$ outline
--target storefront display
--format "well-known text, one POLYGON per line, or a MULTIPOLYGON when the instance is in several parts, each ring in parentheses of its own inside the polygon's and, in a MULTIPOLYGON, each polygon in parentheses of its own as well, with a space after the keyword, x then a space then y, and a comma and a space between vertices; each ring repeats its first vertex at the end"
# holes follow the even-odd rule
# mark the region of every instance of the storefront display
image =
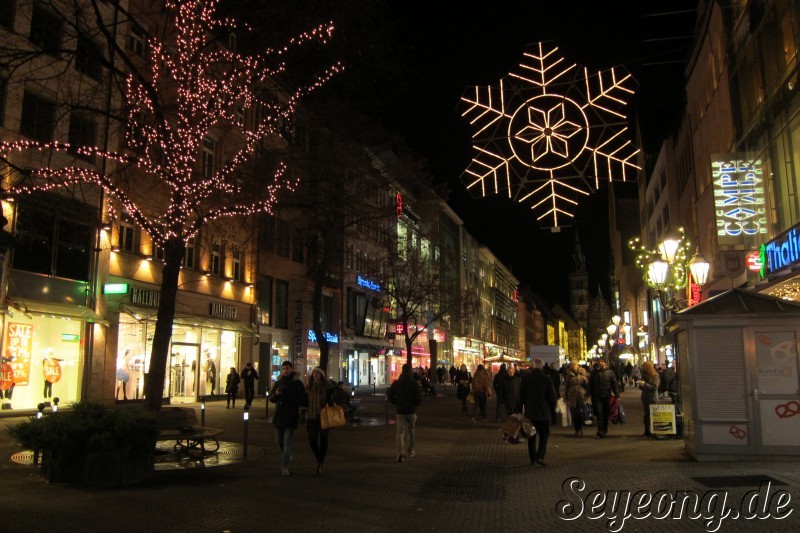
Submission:
MULTIPOLYGON (((225 392, 220 389, 220 373, 227 374, 230 367, 240 368, 239 349, 241 334, 235 331, 176 322, 173 329, 171 349, 167 364, 164 394, 172 403, 193 402, 203 397, 219 395, 225 392)), ((116 400, 139 399, 143 392, 144 375, 149 367, 155 323, 151 321, 138 322, 131 316, 120 314, 118 351, 116 375, 117 379, 116 400)))
POLYGON ((3 409, 35 409, 40 402, 49 405, 56 396, 63 404, 80 399, 80 383, 83 354, 81 339, 82 321, 17 314, 5 324, 3 351, 0 373, 0 403, 3 409))

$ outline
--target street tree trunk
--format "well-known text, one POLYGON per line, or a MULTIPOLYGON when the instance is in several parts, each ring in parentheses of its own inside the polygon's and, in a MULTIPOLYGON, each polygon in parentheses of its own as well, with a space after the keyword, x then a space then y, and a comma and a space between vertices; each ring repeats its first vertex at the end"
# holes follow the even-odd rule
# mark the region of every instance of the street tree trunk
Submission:
POLYGON ((160 411, 163 395, 170 344, 175 313, 180 267, 185 248, 185 242, 180 238, 174 237, 166 241, 164 248, 164 262, 157 318, 151 352, 150 363, 145 381, 144 394, 144 406, 149 411, 155 412, 160 411))
POLYGON ((328 366, 329 362, 330 345, 322 330, 321 319, 322 284, 318 276, 314 281, 312 300, 312 328, 315 334, 320 352, 320 358, 319 365, 330 378, 328 366))

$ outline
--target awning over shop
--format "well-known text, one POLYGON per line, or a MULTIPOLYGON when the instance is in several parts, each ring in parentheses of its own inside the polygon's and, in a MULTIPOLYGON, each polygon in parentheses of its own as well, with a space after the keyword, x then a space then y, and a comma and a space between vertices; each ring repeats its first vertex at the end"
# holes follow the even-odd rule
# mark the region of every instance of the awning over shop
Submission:
MULTIPOLYGON (((174 317, 174 323, 180 325, 219 329, 234 331, 244 334, 256 336, 255 330, 241 322, 185 313, 176 313, 174 317)), ((157 319, 157 309, 130 305, 121 305, 119 309, 129 315, 139 322, 146 322, 155 323, 157 319)))
POLYGON ((12 315, 15 310, 27 316, 37 315, 47 317, 75 320, 91 323, 97 323, 108 326, 109 322, 100 315, 88 307, 84 306, 33 300, 12 299, 7 297, 6 302, 8 308, 12 315))
POLYGON ((499 355, 485 358, 485 362, 521 362, 522 359, 506 354, 501 354, 499 355))

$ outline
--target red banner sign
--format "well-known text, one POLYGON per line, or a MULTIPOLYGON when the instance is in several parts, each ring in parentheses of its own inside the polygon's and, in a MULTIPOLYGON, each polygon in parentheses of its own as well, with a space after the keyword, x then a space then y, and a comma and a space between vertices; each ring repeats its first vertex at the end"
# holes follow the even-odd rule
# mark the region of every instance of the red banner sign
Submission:
POLYGON ((43 366, 43 373, 45 380, 51 383, 57 383, 61 379, 62 373, 60 365, 58 361, 52 358, 44 359, 43 366))
POLYGON ((10 359, 13 372, 13 381, 16 385, 23 386, 28 384, 30 368, 30 362, 32 347, 32 335, 33 329, 32 325, 13 323, 9 323, 7 328, 6 347, 6 357, 10 359))
POLYGON ((13 371, 11 365, 3 362, 0 366, 0 390, 9 390, 13 382, 13 371))

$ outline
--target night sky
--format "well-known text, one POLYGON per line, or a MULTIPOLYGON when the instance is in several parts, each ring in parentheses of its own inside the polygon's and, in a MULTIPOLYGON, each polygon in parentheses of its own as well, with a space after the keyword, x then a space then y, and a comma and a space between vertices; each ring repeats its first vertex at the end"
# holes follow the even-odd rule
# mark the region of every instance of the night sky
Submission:
MULTIPOLYGON (((403 95, 385 116, 386 124, 402 132, 411 148, 427 159, 435 177, 450 187, 449 204, 465 222, 467 230, 496 254, 523 283, 527 282, 550 303, 560 302, 568 309, 567 285, 574 228, 564 228, 559 234, 540 227, 529 208, 501 198, 475 199, 464 188, 460 178, 471 157, 470 128, 455 109, 465 88, 477 85, 497 85, 499 80, 519 64, 526 44, 553 40, 566 60, 595 69, 624 65, 639 82, 638 94, 628 108, 632 129, 638 119, 647 152, 656 152, 660 141, 678 117, 682 95, 684 61, 688 54, 696 13, 681 11, 696 8, 697 0, 657 0, 594 2, 508 1, 459 4, 437 4, 415 0, 390 3, 412 58, 404 78, 403 95)), ((603 188, 579 207, 576 218, 590 276, 590 291, 606 283, 608 269, 607 188, 603 188)))

